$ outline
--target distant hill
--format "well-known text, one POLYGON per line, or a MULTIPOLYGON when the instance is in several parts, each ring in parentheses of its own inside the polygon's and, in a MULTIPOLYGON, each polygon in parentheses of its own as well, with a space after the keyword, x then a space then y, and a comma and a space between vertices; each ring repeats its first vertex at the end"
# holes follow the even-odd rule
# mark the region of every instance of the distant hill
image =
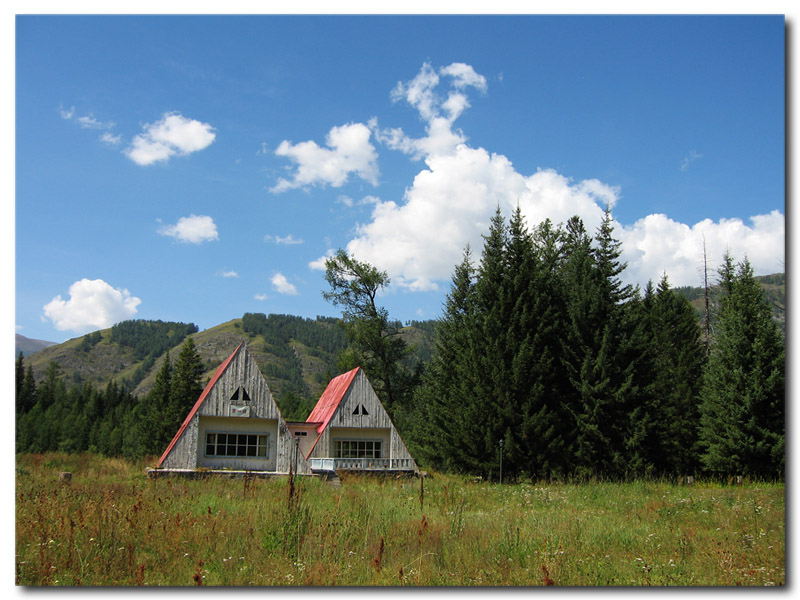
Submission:
MULTIPOLYGON (((786 304, 785 281, 785 273, 754 277, 761 283, 768 301, 772 307, 773 315, 785 336, 786 304)), ((691 303, 700 320, 704 320, 705 310, 704 291, 702 287, 679 287, 674 290, 686 297, 691 303)), ((721 291, 718 285, 714 285, 709 288, 709 302, 712 312, 721 291)))
MULTIPOLYGON (((331 378, 338 375, 336 361, 339 354, 347 345, 345 334, 337 319, 322 317, 310 319, 286 315, 248 313, 241 317, 200 332, 193 324, 152 321, 129 321, 45 348, 25 360, 32 367, 37 383, 43 379, 50 363, 57 363, 66 382, 77 384, 87 383, 102 389, 112 380, 123 384, 137 396, 144 396, 152 387, 157 373, 167 353, 174 364, 187 335, 191 335, 205 368, 204 380, 210 379, 218 366, 240 343, 245 342, 268 383, 286 418, 305 418, 331 378)), ((433 322, 412 322, 406 327, 396 324, 398 331, 416 351, 414 360, 426 360, 430 357, 433 322)))
POLYGON ((28 356, 40 350, 57 344, 54 342, 28 338, 19 334, 15 334, 15 358, 21 351, 24 356, 28 356))

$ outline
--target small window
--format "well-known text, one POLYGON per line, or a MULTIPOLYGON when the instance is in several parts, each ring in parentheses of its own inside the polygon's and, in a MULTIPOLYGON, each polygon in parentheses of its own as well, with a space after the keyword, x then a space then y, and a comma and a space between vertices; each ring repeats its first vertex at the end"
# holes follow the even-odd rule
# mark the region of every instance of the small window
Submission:
POLYGON ((269 434, 253 433, 227 433, 207 432, 206 437, 206 450, 205 455, 211 457, 239 457, 268 458, 268 450, 269 434))
POLYGON ((241 400, 246 403, 249 403, 251 400, 245 388, 243 387, 238 387, 230 398, 231 401, 239 400, 241 395, 241 400))

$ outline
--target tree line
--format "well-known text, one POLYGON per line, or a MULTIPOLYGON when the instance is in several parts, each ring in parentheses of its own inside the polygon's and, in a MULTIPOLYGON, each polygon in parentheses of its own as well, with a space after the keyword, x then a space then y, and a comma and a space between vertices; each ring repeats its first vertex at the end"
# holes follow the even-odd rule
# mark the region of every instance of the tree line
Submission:
POLYGON ((416 457, 436 469, 497 477, 502 462, 504 475, 517 480, 658 477, 701 474, 782 477, 784 472, 784 341, 764 294, 746 258, 737 264, 727 255, 719 272, 721 296, 714 301, 713 336, 706 337, 686 296, 671 289, 667 275, 641 289, 622 284, 621 243, 614 237, 610 210, 593 236, 577 216, 557 227, 547 220, 529 231, 518 208, 507 222, 498 209, 492 220, 477 265, 468 246, 454 273, 436 330, 433 356, 422 373, 401 368, 407 350, 388 328, 388 313, 374 304, 377 291, 390 283, 386 274, 339 251, 327 262, 328 299, 341 306, 352 349, 416 457))
POLYGON ((205 370, 191 336, 183 344, 174 364, 165 352, 153 387, 146 397, 140 399, 130 393, 128 388, 111 380, 103 391, 89 384, 67 386, 57 363, 51 361, 44 379, 37 386, 30 365, 26 369, 21 352, 16 361, 16 452, 43 452, 50 451, 79 452, 90 451, 109 456, 126 456, 132 458, 162 453, 202 391, 203 385, 201 378, 205 370))
MULTIPOLYGON (((468 246, 455 270, 437 325, 430 361, 416 359, 401 334, 401 327, 376 300, 389 281, 387 274, 340 251, 326 262, 327 300, 342 308, 341 329, 333 327, 323 333, 298 318, 246 313, 241 324, 246 333, 265 336, 265 350, 277 355, 276 369, 293 369, 297 358, 287 345, 289 338, 337 356, 337 372, 361 365, 418 462, 436 469, 496 477, 502 460, 504 477, 522 479, 628 478, 704 474, 782 478, 785 470, 785 340, 747 258, 737 263, 727 254, 718 272, 719 286, 707 338, 687 297, 671 288, 666 275, 642 289, 622 284, 621 243, 615 239, 609 210, 593 236, 577 216, 557 227, 547 220, 529 230, 518 208, 507 222, 498 209, 492 220, 477 261, 468 246)), ((205 369, 189 336, 173 364, 165 353, 152 390, 140 400, 112 381, 103 391, 86 384, 67 387, 54 362, 38 386, 20 354, 17 360, 16 386, 17 452, 94 451, 109 455, 142 456, 162 453, 202 390, 201 376, 205 369)), ((309 407, 301 379, 277 401, 300 421, 309 407)), ((139 325, 119 327, 113 334, 133 343, 147 332, 139 325)), ((152 357, 151 342, 140 342, 140 353, 152 357)), ((87 351, 100 340, 86 337, 87 351)), ((187 336, 191 331, 160 332, 187 336)))
POLYGON ((438 468, 486 475, 499 470, 501 442, 504 472, 515 478, 628 478, 713 473, 781 477, 784 471, 784 341, 747 259, 736 265, 727 255, 719 274, 723 292, 713 319, 715 336, 707 346, 689 300, 671 289, 666 274, 655 287, 651 282, 643 290, 622 284, 621 244, 615 239, 609 210, 594 236, 590 236, 578 216, 556 228, 547 220, 529 232, 518 209, 507 224, 498 210, 492 221, 478 265, 474 266, 469 247, 456 268, 438 327, 434 356, 412 401, 416 412, 415 439, 424 457, 438 468))

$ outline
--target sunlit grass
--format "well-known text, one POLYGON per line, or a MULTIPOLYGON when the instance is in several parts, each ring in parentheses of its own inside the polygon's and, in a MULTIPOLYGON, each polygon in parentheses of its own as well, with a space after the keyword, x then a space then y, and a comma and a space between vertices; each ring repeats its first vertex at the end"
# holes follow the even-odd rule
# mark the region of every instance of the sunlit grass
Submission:
POLYGON ((372 586, 427 585, 688 586, 781 585, 785 583, 785 490, 783 484, 723 485, 699 482, 693 486, 679 486, 664 482, 501 485, 471 482, 469 478, 439 474, 427 479, 344 477, 340 488, 315 478, 299 478, 291 499, 287 479, 147 479, 145 464, 78 454, 19 455, 16 482, 16 582, 21 585, 79 585, 372 586), (59 483, 60 471, 73 472, 70 484, 59 483))

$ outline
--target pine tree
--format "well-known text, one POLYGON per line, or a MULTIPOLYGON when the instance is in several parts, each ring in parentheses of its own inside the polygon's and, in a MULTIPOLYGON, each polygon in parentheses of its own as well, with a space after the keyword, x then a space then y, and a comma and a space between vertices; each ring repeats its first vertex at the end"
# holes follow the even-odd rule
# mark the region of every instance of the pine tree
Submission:
MULTIPOLYGON (((510 429, 509 417, 512 404, 507 383, 509 375, 508 369, 512 350, 506 342, 508 319, 512 309, 511 300, 506 292, 508 231, 499 206, 491 220, 488 234, 484 236, 484 243, 475 286, 475 325, 470 331, 471 337, 470 344, 475 350, 475 397, 481 405, 471 407, 475 421, 474 454, 480 467, 480 472, 485 476, 499 468, 499 442, 509 437, 510 429)), ((507 453, 515 448, 506 448, 507 453)))
POLYGON ((166 421, 173 436, 199 397, 203 389, 201 379, 204 369, 192 337, 187 337, 176 360, 172 373, 170 389, 170 395, 166 421))
POLYGON ((142 455, 162 454, 177 429, 174 425, 175 417, 170 415, 172 378, 173 369, 169 357, 169 353, 165 353, 161 366, 157 372, 153 386, 147 395, 146 401, 138 427, 139 433, 139 447, 142 455))
POLYGON ((626 265, 618 260, 621 254, 619 242, 614 239, 611 215, 608 209, 596 235, 594 248, 580 218, 574 217, 568 221, 564 246, 564 280, 568 321, 562 349, 564 363, 573 389, 565 399, 565 405, 574 421, 575 429, 571 453, 575 463, 575 473, 580 476, 596 475, 621 476, 628 471, 626 444, 627 414, 637 393, 635 377, 637 346, 631 331, 631 320, 626 318, 624 304, 635 296, 630 287, 621 285, 619 277, 626 265))
POLYGON ((436 325, 433 355, 415 395, 415 402, 419 409, 420 417, 415 428, 421 458, 436 468, 450 471, 481 472, 484 457, 475 454, 472 440, 483 435, 474 417, 482 410, 475 395, 469 391, 474 388, 475 357, 472 341, 475 313, 475 271, 469 246, 467 246, 460 264, 455 268, 449 293, 444 302, 444 313, 436 325))
POLYGON ((726 255, 719 273, 721 286, 726 294, 720 299, 716 323, 716 333, 703 383, 702 393, 700 437, 704 448, 703 462, 710 471, 726 475, 743 474, 764 477, 782 477, 785 466, 785 346, 778 327, 774 320, 763 290, 755 279, 747 258, 734 269, 731 255, 726 255))
POLYGON ((704 364, 704 349, 701 338, 702 332, 689 301, 671 289, 665 273, 655 291, 650 282, 636 317, 648 342, 641 352, 637 375, 641 392, 640 400, 631 412, 631 430, 636 433, 629 438, 629 448, 633 454, 631 470, 639 475, 674 475, 693 474, 698 466, 697 434, 699 390, 704 364))

